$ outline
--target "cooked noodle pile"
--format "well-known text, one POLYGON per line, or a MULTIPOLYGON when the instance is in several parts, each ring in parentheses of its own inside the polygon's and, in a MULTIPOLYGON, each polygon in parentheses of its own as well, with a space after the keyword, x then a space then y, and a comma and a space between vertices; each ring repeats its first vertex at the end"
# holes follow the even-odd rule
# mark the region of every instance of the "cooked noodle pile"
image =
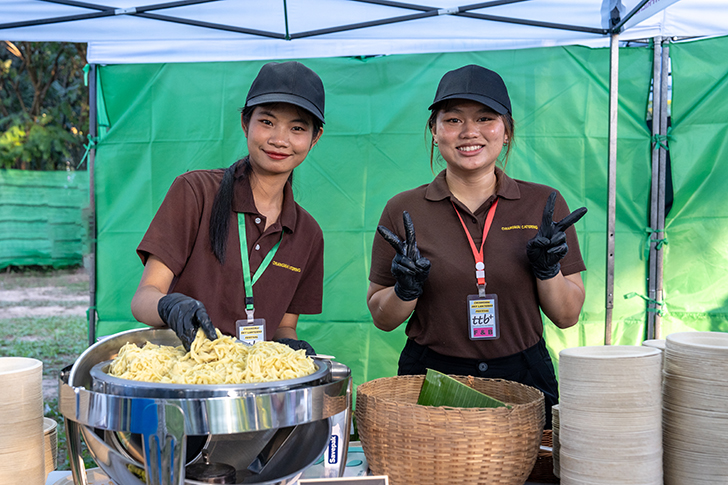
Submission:
POLYGON ((141 348, 132 343, 125 344, 108 369, 108 375, 126 379, 149 382, 188 384, 238 384, 292 379, 312 374, 316 369, 313 360, 305 355, 305 350, 294 350, 286 345, 275 342, 259 342, 251 346, 238 342, 232 337, 223 335, 217 330, 218 338, 213 341, 208 340, 201 329, 198 333, 188 353, 181 345, 177 347, 158 345, 148 342, 141 348))

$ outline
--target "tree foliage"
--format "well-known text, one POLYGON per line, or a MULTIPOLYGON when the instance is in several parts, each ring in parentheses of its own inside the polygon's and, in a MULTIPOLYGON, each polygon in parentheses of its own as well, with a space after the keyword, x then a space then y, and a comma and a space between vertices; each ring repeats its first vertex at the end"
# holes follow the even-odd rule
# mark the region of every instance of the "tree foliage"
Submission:
POLYGON ((86 45, 74 43, 24 42, 13 43, 5 40, 0 46, 0 168, 39 170, 75 169, 83 156, 88 128, 88 98, 83 69, 86 64, 86 45))

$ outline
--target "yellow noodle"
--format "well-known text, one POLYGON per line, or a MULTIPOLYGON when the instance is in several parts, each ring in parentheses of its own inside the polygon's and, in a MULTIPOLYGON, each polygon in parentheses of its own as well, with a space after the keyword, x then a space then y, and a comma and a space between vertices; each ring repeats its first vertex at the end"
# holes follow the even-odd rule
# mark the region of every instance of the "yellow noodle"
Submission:
POLYGON ((201 329, 191 345, 190 351, 186 353, 183 346, 176 347, 159 345, 148 342, 141 348, 132 343, 125 344, 120 350, 118 355, 112 362, 108 370, 109 375, 126 379, 149 382, 188 384, 236 384, 284 380, 302 377, 313 373, 316 369, 313 360, 305 355, 305 350, 294 350, 287 346, 276 342, 260 342, 250 346, 244 344, 229 336, 224 336, 217 330, 218 338, 213 341, 208 340, 201 329))

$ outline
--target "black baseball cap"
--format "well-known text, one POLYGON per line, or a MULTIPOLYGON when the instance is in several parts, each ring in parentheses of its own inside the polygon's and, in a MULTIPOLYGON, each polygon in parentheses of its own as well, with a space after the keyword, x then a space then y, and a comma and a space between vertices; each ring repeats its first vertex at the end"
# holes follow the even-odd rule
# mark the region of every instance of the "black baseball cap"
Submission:
POLYGON ((245 106, 250 107, 262 104, 280 102, 289 103, 302 108, 308 111, 324 124, 324 113, 325 95, 323 83, 316 73, 298 61, 280 62, 271 62, 264 65, 253 82, 248 93, 245 106))
POLYGON ((511 105, 506 86, 502 78, 495 72, 477 65, 469 65, 447 72, 441 79, 437 89, 433 103, 428 107, 431 111, 440 102, 452 99, 463 99, 475 101, 483 104, 500 114, 511 113, 511 105))

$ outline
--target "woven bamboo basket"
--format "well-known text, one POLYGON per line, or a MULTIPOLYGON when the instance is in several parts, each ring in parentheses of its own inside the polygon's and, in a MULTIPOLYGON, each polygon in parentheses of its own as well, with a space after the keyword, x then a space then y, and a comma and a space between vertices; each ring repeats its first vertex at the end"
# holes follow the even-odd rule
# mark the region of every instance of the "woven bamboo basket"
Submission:
POLYGON ((545 419, 543 394, 539 390, 522 384, 504 380, 453 376, 453 377, 494 398, 509 404, 512 408, 457 408, 422 406, 416 404, 424 376, 420 375, 376 379, 358 386, 355 412, 361 444, 371 471, 374 475, 388 475, 391 485, 432 484, 461 484, 522 485, 530 474, 539 452, 545 419))

